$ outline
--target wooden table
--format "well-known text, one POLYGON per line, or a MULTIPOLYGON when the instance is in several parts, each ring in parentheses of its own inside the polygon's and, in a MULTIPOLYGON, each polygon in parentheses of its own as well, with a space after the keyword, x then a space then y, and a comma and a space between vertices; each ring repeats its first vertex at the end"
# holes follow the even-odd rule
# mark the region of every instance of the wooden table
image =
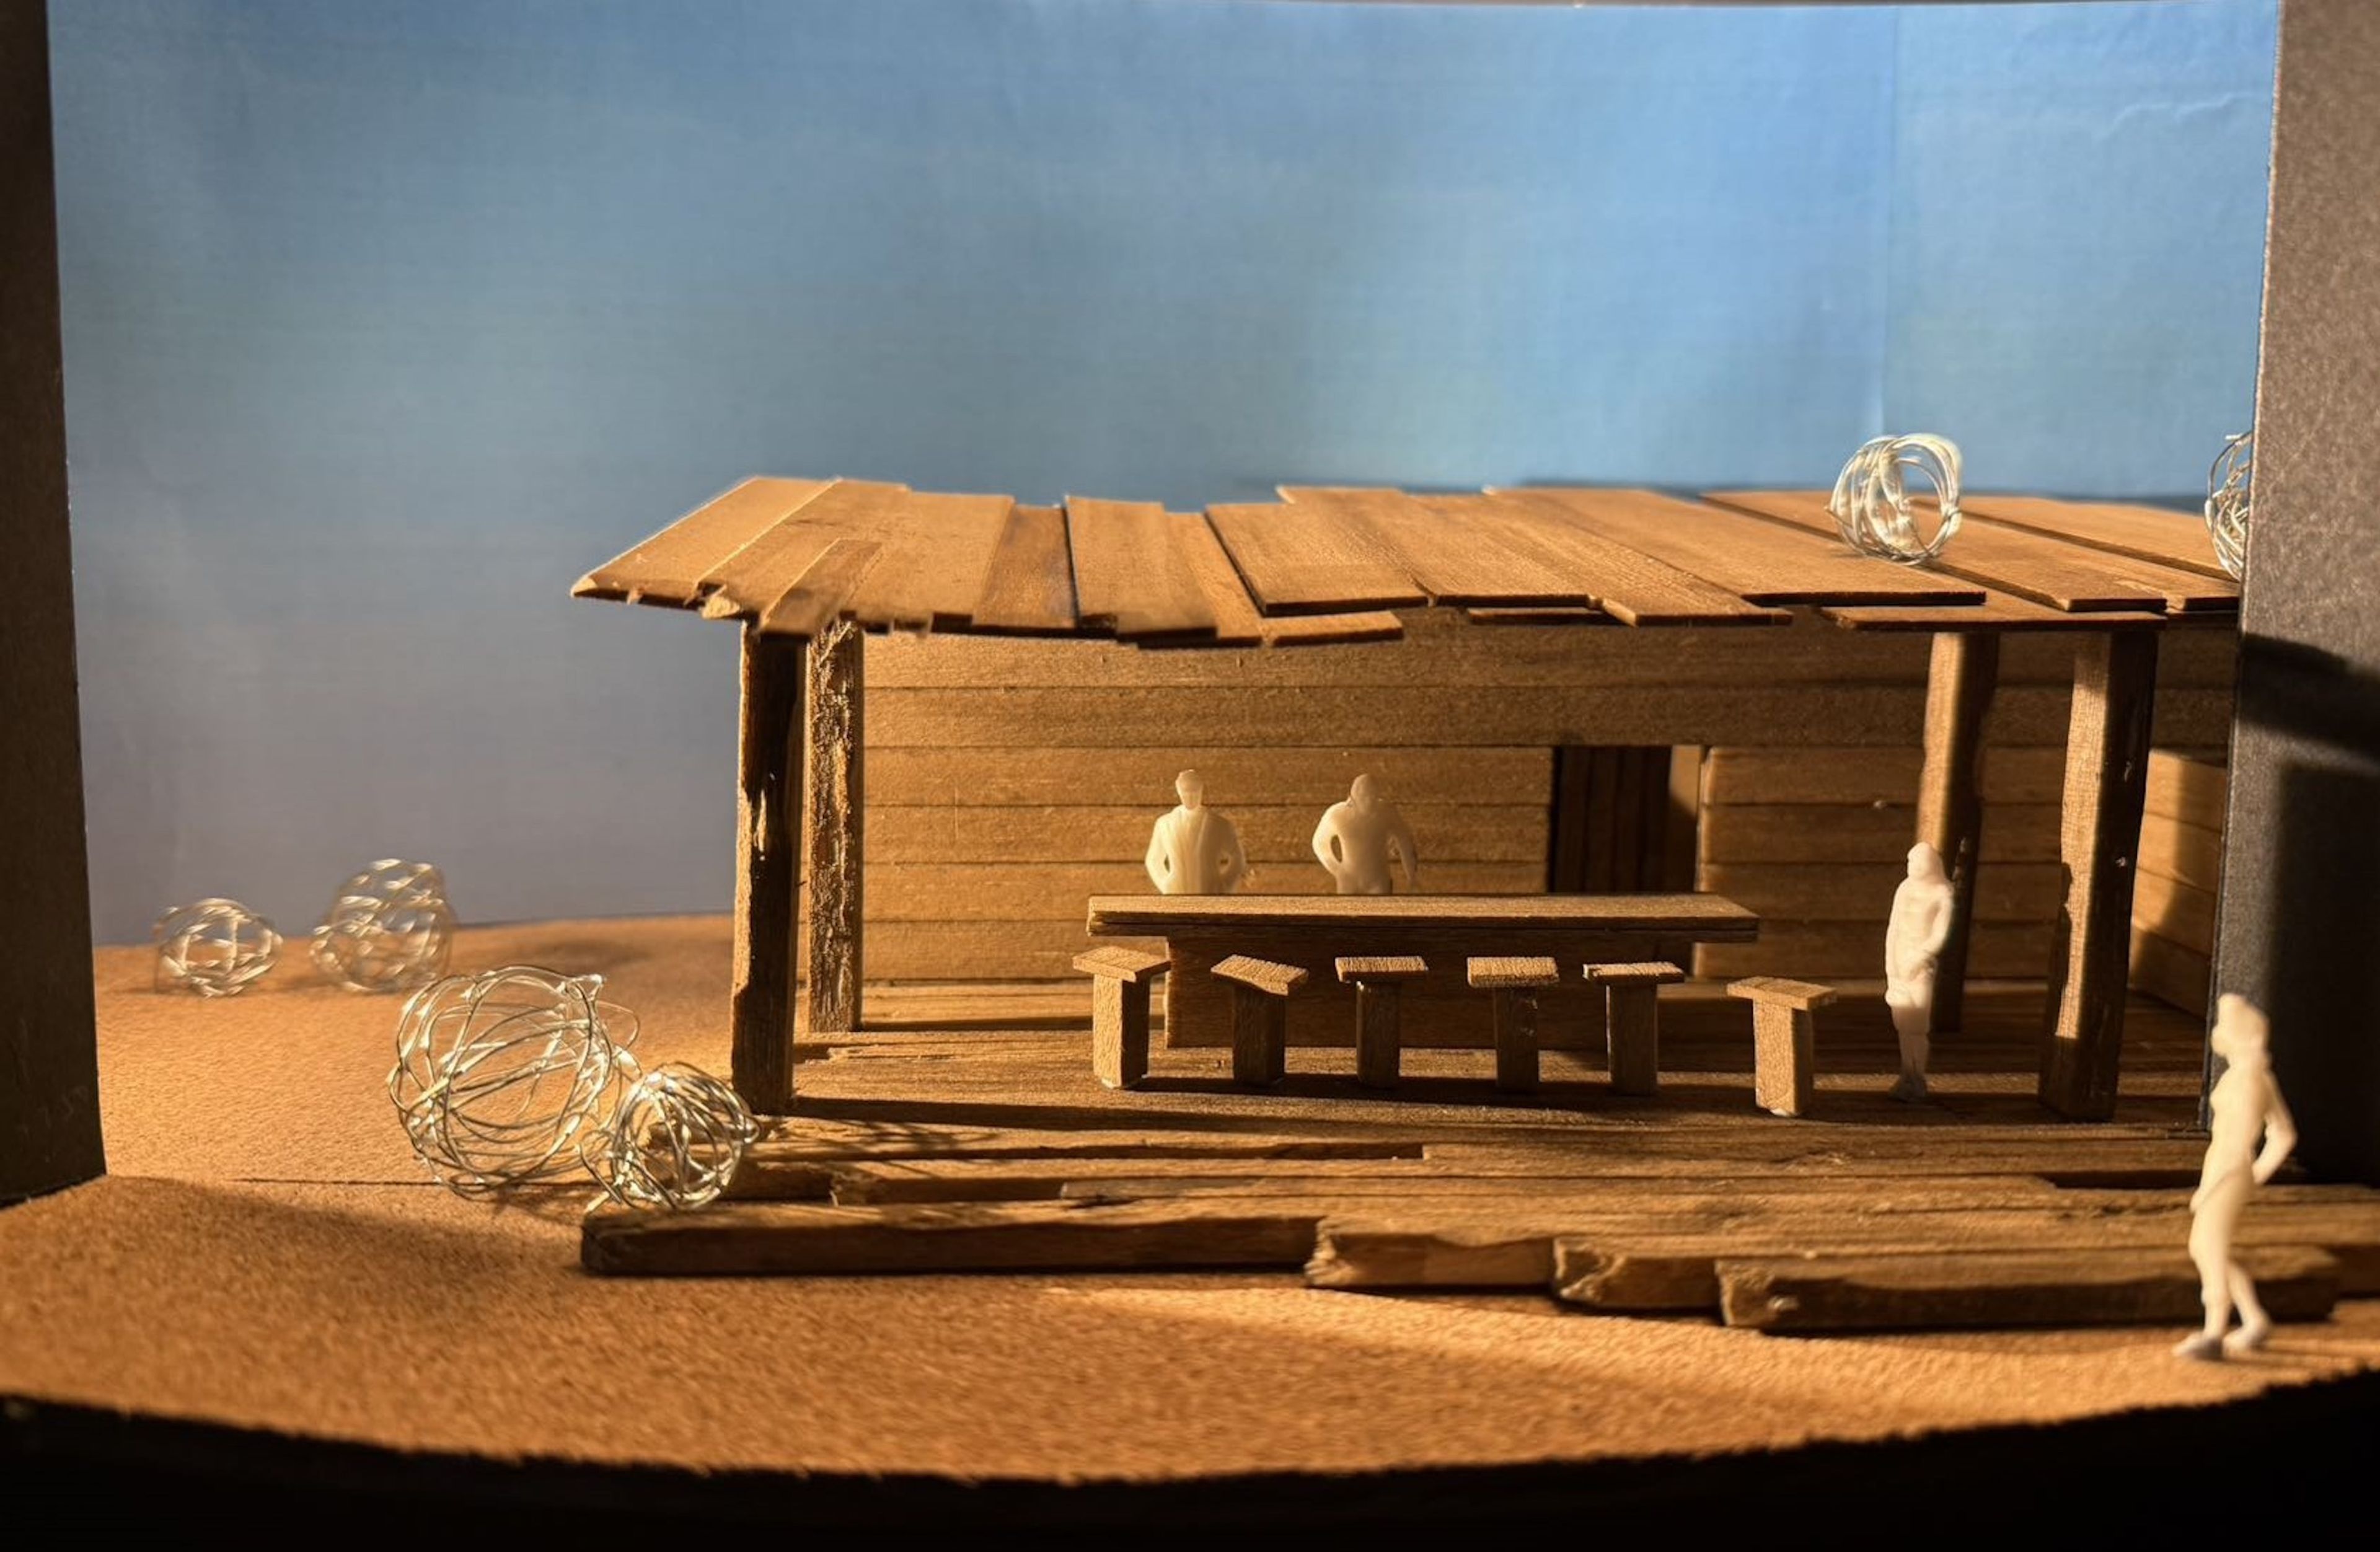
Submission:
POLYGON ((1758 920, 1751 911, 1722 896, 1697 893, 1604 895, 1177 896, 1098 896, 1088 902, 1089 935, 1162 940, 1168 955, 1165 1043, 1173 1047, 1224 1047, 1231 1040, 1231 988, 1210 975, 1214 964, 1237 953, 1305 968, 1309 977, 1290 998, 1288 1039, 1292 1045, 1352 1045, 1354 991, 1336 979, 1334 961, 1344 955, 1415 955, 1427 962, 1427 973, 1403 992, 1402 1029, 1406 1045, 1482 1047, 1492 1043, 1489 1000, 1465 984, 1465 963, 1472 956, 1548 955, 1556 960, 1563 980, 1540 996, 1540 1043, 1548 1047, 1599 1045, 1603 1033, 1598 995, 1584 977, 1585 964, 1671 957, 1680 942, 1747 942, 1757 937, 1758 920))

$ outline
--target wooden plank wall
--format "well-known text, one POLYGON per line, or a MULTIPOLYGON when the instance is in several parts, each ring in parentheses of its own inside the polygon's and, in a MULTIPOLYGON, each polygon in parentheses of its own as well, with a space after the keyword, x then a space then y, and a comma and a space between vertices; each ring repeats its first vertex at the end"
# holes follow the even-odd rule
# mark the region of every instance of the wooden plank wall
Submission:
MULTIPOLYGON (((1372 771, 1418 831, 1426 891, 1525 893, 1547 886, 1555 748, 1585 746, 1713 745, 1703 882, 1778 915, 1774 949, 1730 950, 1705 973, 1873 974, 1892 865, 1908 846, 1927 649, 1924 636, 1849 632, 1812 618, 1777 628, 1635 630, 1611 625, 1474 625, 1439 610, 1410 614, 1402 642, 1267 650, 1146 650, 1076 641, 896 636, 868 639, 867 962, 870 979, 1070 978, 1088 894, 1148 889, 1140 863, 1152 821, 1172 804, 1173 773, 1193 765, 1206 777, 1208 802, 1236 819, 1251 861, 1251 890, 1307 893, 1330 887, 1307 848, 1314 823, 1358 771, 1372 771)), ((2015 804, 2000 831, 2044 857, 2054 856, 2055 761, 2037 755, 2065 734, 2070 646, 2041 638, 2010 641, 1995 735, 2048 771, 2043 797, 2015 804)), ((2229 648, 2221 632, 2173 632, 2160 707, 2161 741, 2212 747, 2228 726, 2229 648)), ((2041 949, 2009 974, 2038 975, 2046 954, 2046 904, 2033 930, 2041 949)), ((2039 876, 1986 876, 1985 890, 2048 889, 2039 876)))
POLYGON ((2227 765, 2218 758, 2192 758, 2160 750, 2151 757, 2133 907, 2130 982, 2134 988, 2187 1011, 2204 1015, 2208 1010, 2228 777, 2227 765))

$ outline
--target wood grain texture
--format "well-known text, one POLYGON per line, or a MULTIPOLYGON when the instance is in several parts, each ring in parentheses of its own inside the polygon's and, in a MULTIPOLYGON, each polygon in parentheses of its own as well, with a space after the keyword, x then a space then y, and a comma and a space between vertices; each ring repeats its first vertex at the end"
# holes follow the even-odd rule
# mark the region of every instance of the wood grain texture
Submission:
POLYGON ((1591 606, 1593 592, 1537 556, 1517 549, 1492 534, 1464 532, 1459 517, 1441 513, 1434 501, 1387 489, 1282 486, 1279 493, 1291 503, 1325 510, 1361 529, 1436 604, 1591 606))
POLYGON ((869 627, 968 627, 1014 504, 1008 496, 910 492, 902 497, 895 520, 878 536, 884 551, 854 589, 844 607, 849 617, 869 627))
MULTIPOLYGON (((854 570, 853 557, 867 554, 857 547, 876 543, 895 525, 911 493, 898 484, 838 479, 796 503, 783 519, 759 531, 749 541, 716 562, 696 583, 705 618, 754 620, 800 589, 801 599, 788 607, 787 614, 815 612, 811 600, 825 589, 820 577, 844 578, 854 570), (805 578, 841 542, 837 564, 805 585, 805 578)), ((803 634, 786 627, 782 634, 803 634)))
POLYGON ((1019 504, 1011 509, 969 622, 973 630, 1007 634, 1066 636, 1075 633, 1078 624, 1066 515, 1061 509, 1019 504))
MULTIPOLYGON (((1880 974, 1884 926, 1905 867, 1891 861, 1866 863, 1763 863, 1710 865, 1700 870, 1697 886, 1736 900, 1759 915, 1769 931, 1785 923, 1861 923, 1872 928, 1874 956, 1880 974)), ((1973 920, 1979 926, 2047 923, 2062 897, 2063 871, 2056 862, 1990 862, 1978 867, 1973 920)))
POLYGON ((1225 504, 1208 507, 1207 518, 1262 614, 1269 615, 1306 613, 1339 614, 1423 606, 1428 600, 1363 521, 1329 504, 1225 504))
POLYGON ((1614 1094, 1646 1097, 1658 1092, 1659 1073, 1658 986, 1683 979, 1683 969, 1672 964, 1592 964, 1585 967, 1588 981, 1606 988, 1607 1067, 1614 1094))
MULTIPOLYGON (((1707 750, 1704 766, 1704 802, 1716 806, 1749 803, 1766 805, 1810 804, 1859 806, 1910 803, 1918 793, 1924 771, 1923 748, 1889 749, 1783 748, 1723 746, 1707 750)), ((2063 747, 2012 747, 2002 746, 1984 750, 1981 794, 1986 803, 2054 805, 2062 797, 2063 747)))
MULTIPOLYGON (((1804 976, 1869 979, 1880 976, 1883 967, 1884 924, 1880 921, 1836 922, 1765 921, 1759 943, 1738 945, 1706 945, 1694 952, 1694 967, 1697 977, 1729 978, 1789 970, 1804 976)), ((2050 949, 2052 929, 2046 915, 2023 922, 1978 924, 1970 940, 1970 976, 1978 979, 2034 979, 2050 949)))
MULTIPOLYGON (((895 924, 936 922, 1060 922, 1079 929, 1087 897, 1132 892, 1148 887, 1146 872, 1139 861, 1014 863, 993 861, 890 863, 870 861, 866 909, 870 932, 895 924)), ((1423 881, 1428 892, 1528 894, 1542 891, 1543 864, 1527 855, 1531 838, 1542 838, 1542 825, 1515 830, 1510 847, 1525 860, 1435 863, 1423 881)), ((1330 893, 1335 887, 1326 872, 1308 859, 1252 868, 1261 888, 1284 892, 1330 893)), ((2046 920, 2046 904, 2036 915, 2046 920)))
POLYGON ((2213 952, 2217 895, 2143 869, 2139 872, 2134 888, 2132 917, 2136 927, 2145 928, 2174 942, 2203 954, 2213 952))
POLYGON ((1286 998, 1308 979, 1308 972, 1297 966, 1245 955, 1232 955, 1216 964, 1209 973, 1216 977, 1251 988, 1277 998, 1286 998))
POLYGON ((861 1023, 864 976, 865 794, 865 640, 857 626, 837 621, 809 641, 806 653, 807 765, 803 788, 807 799, 806 852, 808 1014, 810 1030, 823 1034, 856 1029, 861 1023))
POLYGON ((2155 750, 2150 758, 2143 813, 2220 831, 2223 827, 2228 794, 2228 770, 2223 761, 2188 756, 2167 750, 2155 750))
MULTIPOLYGON (((870 752, 868 775, 870 806, 1071 807, 1142 806, 1154 817, 1172 802, 1172 781, 1181 769, 1196 769, 1206 780, 1210 801, 1229 814, 1245 803, 1320 809, 1344 797, 1355 774, 1369 773, 1402 805, 1472 803, 1504 806, 1524 805, 1546 791, 1552 757, 1546 748, 1356 747, 1328 749, 1206 746, 1101 751, 1095 758, 1069 750, 887 747, 879 743, 870 752)), ((885 684, 881 658, 870 651, 869 681, 880 688, 885 684)), ((2055 774, 2040 801, 2056 801, 2055 774)))
MULTIPOLYGON (((2239 606, 2236 583, 2095 549, 2038 532, 1979 523, 1964 527, 1931 564, 1934 569, 2069 612, 2115 611, 2168 614, 2235 612, 2239 606)), ((1718 504, 1830 536, 1838 535, 1836 521, 1827 508, 1828 491, 1710 491, 1705 498, 1718 504)))
POLYGON ((76 1184, 103 1172, 78 696, 55 212, 48 30, 42 4, 0 6, 0 927, 9 944, 0 968, 0 1204, 76 1184))
POLYGON ((2061 858, 2068 872, 2068 894, 2054 926, 2040 1090, 2045 1105, 2075 1119, 2105 1119, 2115 1105, 2123 1023, 2133 885, 2140 847, 2156 657, 2155 636, 2118 633, 2086 641, 2078 656, 2061 835, 2061 858))
POLYGON ((1644 895, 1520 898, 1402 896, 1196 896, 1096 897, 1089 902, 1088 928, 1093 935, 1133 935, 1252 929, 1379 934, 1383 929, 1665 933, 1712 940, 1749 940, 1757 933, 1757 919, 1735 903, 1713 895, 1644 895))
POLYGON ((1564 505, 1536 491, 1501 491, 1475 498, 1442 498, 1434 507, 1524 552, 1536 555, 1564 575, 1575 576, 1600 611, 1631 626, 1674 626, 1790 625, 1793 617, 1787 612, 1748 602, 1729 590, 1581 525, 1564 505))
POLYGON ((2219 581, 2230 580, 2216 555, 2202 514, 2176 512, 2129 504, 2054 500, 2011 495, 1962 496, 1961 504, 1970 518, 2040 533, 2102 551, 2189 571, 2219 581))
POLYGON ((574 595, 691 608, 703 600, 708 584, 723 562, 777 526, 834 481, 757 477, 744 481, 588 574, 573 588, 574 595))
MULTIPOLYGON (((1093 1073, 1103 1085, 1112 1088, 1135 1088, 1146 1077, 1148 1066, 1151 1001, 1149 986, 1138 976, 1099 975, 1093 980, 1091 1044, 1093 1073)), ((1074 962, 1078 970, 1084 967, 1083 956, 1074 962)))
MULTIPOLYGON (((867 818, 869 855, 883 862, 1006 864, 1026 856, 1050 862, 1138 862, 1145 855, 1152 824, 1171 805, 1129 806, 937 809, 922 806, 871 807, 867 818)), ((1543 807, 1480 804, 1470 807, 1449 804, 1400 806, 1425 840, 1424 885, 1432 886, 1431 862, 1441 855, 1449 862, 1535 863, 1541 877, 1546 816, 1543 807)), ((1309 844, 1320 807, 1280 805, 1222 806, 1236 826, 1255 872, 1290 881, 1284 892, 1329 882, 1309 844)), ((1135 888, 1147 885, 1146 872, 1136 876, 1135 888)))
POLYGON ((1942 575, 1876 562, 1829 540, 1700 503, 1629 489, 1531 488, 1530 492, 1562 505, 1581 526, 1758 604, 1823 604, 1975 605, 1985 602, 1985 589, 1942 575))
POLYGON ((2134 920, 2130 945, 2129 983, 2133 988, 2171 1005, 2204 1018, 2212 1006, 2213 963, 2209 954, 2162 936, 2153 924, 2134 920))
POLYGON ((1082 624, 1128 640, 1217 638, 1218 615, 1176 540, 1184 526, 1157 503, 1069 498, 1064 516, 1072 551, 1074 586, 1082 624))
MULTIPOLYGON (((1700 834, 1700 860, 1705 864, 1759 863, 1832 864, 1904 862, 1916 826, 1916 806, 1905 803, 1833 807, 1811 805, 1735 805, 1706 810, 1700 834)), ((2050 805, 1995 805, 1977 848, 1982 862, 2040 862, 2058 855, 2059 809, 2050 805)))
POLYGON ((1916 818, 1916 841, 1931 845, 1941 858, 1951 890, 1951 918, 1937 956, 1932 1028, 1950 1032, 1961 1027, 1984 821, 1982 789, 1985 727, 1998 686, 1999 641, 1987 633, 1956 632, 1934 637, 1916 818))
POLYGON ((1071 966, 1076 972, 1131 984, 1147 984, 1163 973, 1167 964, 1166 955, 1109 944, 1076 955, 1071 966))
MULTIPOLYGON (((2186 1251, 2144 1254, 2136 1249, 1973 1252, 1909 1255, 1833 1255, 1730 1258, 1716 1263, 1720 1309, 1726 1325, 1772 1332, 1923 1330, 2050 1326, 2191 1323, 2199 1314, 2200 1279, 2186 1251)), ((2278 1322, 2326 1319, 2338 1299, 2338 1264, 2327 1252, 2309 1247, 2259 1247, 2243 1257, 2268 1313, 2278 1322)))
POLYGON ((744 636, 741 673, 737 864, 730 1017, 732 1082, 755 1113, 777 1115, 791 1109, 797 964, 796 912, 800 863, 806 645, 797 639, 768 637, 747 628, 744 636))

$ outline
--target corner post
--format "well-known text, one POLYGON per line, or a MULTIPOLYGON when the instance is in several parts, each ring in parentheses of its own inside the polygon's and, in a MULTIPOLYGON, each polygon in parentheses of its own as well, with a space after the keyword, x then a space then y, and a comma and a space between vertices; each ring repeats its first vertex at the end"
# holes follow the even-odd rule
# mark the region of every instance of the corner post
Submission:
POLYGON ((757 1114, 783 1114, 792 1109, 797 957, 796 930, 800 873, 798 844, 803 784, 801 738, 807 643, 800 637, 766 636, 747 623, 742 638, 737 865, 731 1010, 732 1074, 735 1088, 757 1114))
POLYGON ((2127 992, 2130 926, 2154 708, 2158 643, 2154 630, 2122 630, 2087 635, 2077 650, 2059 833, 2067 892, 2053 931, 2039 1092, 2043 1104, 2070 1119, 2105 1120, 2115 1109, 2127 992))
POLYGON ((1936 1029, 1953 1032, 1961 1026, 1983 814, 1982 778, 1985 725, 1998 681, 1999 638, 1994 632, 1937 633, 1932 639, 1924 735, 1924 761, 1917 805, 1916 839, 1933 845, 1943 860, 1952 889, 1952 922, 1937 960, 1933 1009, 1936 1029))
POLYGON ((808 1025, 813 1033, 844 1033, 859 1028, 862 1014, 865 635, 857 625, 836 620, 809 643, 808 653, 808 822, 806 845, 809 885, 808 943, 808 1025))

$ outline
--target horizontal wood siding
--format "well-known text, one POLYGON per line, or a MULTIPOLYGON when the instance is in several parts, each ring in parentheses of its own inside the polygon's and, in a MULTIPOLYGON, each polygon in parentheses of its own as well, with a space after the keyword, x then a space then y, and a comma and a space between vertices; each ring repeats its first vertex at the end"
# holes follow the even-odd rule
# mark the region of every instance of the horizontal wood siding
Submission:
POLYGON ((2131 984, 2140 990, 2190 1012, 2205 1014, 2209 1002, 2228 770, 2218 758, 2194 758, 2161 750, 2153 754, 2149 767, 2142 843, 2132 910, 2131 984))
MULTIPOLYGON (((1139 861, 1179 769, 1200 770, 1210 803, 1239 823, 1257 891, 1319 893, 1330 885, 1306 847, 1319 812, 1368 770, 1417 830, 1426 892, 1536 892, 1546 885, 1556 746, 1709 746, 1699 887, 1734 893, 1778 923, 1774 947, 1729 948, 1726 973, 1871 974, 1891 882, 1909 834, 1927 651, 1923 636, 1855 633, 1807 617, 1786 628, 1634 630, 1607 624, 1488 627, 1434 612, 1409 615, 1403 641, 1286 649, 1143 649, 1094 642, 892 636, 868 642, 868 967, 871 979, 1070 978, 1088 895, 1147 889, 1139 861), (1852 952, 1871 922, 1876 944, 1852 952)), ((1978 964, 2038 975, 2033 947, 2054 892, 2054 816, 2072 643, 2032 637, 2008 640, 1985 793, 2012 816, 1987 845, 1982 911, 2008 933, 1985 935, 1978 964)), ((2231 652, 2227 632, 2169 631, 2157 716, 2161 744, 2212 747, 2228 737, 2231 652)))

